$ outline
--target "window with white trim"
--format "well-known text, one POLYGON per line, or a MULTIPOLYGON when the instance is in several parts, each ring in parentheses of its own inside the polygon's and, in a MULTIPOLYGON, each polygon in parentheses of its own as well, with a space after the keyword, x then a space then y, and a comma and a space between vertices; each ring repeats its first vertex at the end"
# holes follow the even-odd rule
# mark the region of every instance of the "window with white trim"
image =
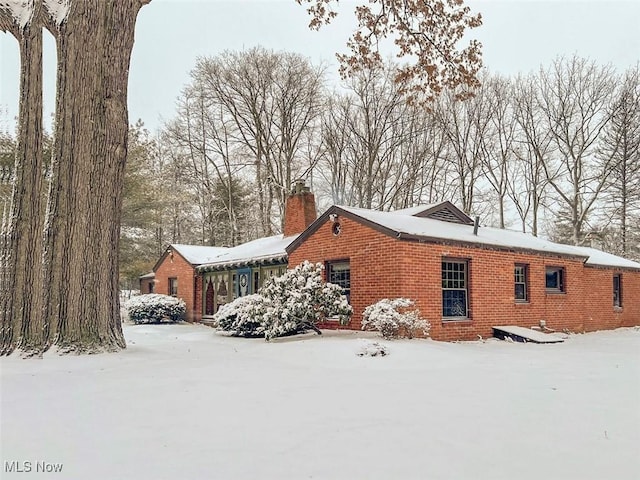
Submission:
POLYGON ((514 268, 514 297, 516 302, 524 303, 528 301, 528 265, 524 264, 516 264, 514 268))

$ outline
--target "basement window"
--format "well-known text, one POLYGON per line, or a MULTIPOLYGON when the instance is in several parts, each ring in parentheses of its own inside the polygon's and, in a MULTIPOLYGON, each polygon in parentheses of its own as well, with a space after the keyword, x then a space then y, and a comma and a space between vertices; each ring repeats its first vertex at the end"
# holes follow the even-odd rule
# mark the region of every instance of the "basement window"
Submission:
POLYGON ((524 264, 516 264, 514 270, 514 293, 515 301, 521 303, 526 303, 528 300, 528 265, 524 264))
POLYGON ((178 292, 178 279, 175 277, 173 277, 168 279, 168 283, 169 289, 168 294, 171 296, 177 296, 178 292))
POLYGON ((613 277, 613 303, 614 307, 618 307, 618 308, 622 307, 622 274, 614 274, 613 277))
POLYGON ((456 261, 446 260, 442 262, 442 294, 443 316, 445 320, 468 319, 468 261, 456 261))
POLYGON ((548 266, 550 267, 546 267, 545 275, 546 275, 545 285, 547 293, 565 293, 566 289, 565 284, 565 271, 563 267, 548 266))

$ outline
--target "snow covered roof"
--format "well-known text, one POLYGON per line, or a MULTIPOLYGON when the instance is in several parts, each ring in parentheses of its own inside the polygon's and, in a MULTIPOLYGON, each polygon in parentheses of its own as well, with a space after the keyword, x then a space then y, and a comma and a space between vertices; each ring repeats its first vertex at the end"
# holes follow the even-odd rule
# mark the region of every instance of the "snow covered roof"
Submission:
POLYGON ((143 280, 144 279, 150 279, 155 278, 155 274, 154 272, 150 272, 146 274, 140 276, 139 279, 143 280))
POLYGON ((423 211, 428 210, 438 205, 440 205, 436 203, 432 204, 427 204, 410 207, 402 209, 394 210, 390 213, 415 216, 423 211))
POLYGON ((198 268, 199 271, 208 271, 217 270, 229 267, 258 263, 269 263, 286 261, 287 257, 286 247, 299 236, 296 235, 285 237, 281 234, 273 236, 257 239, 228 249, 222 254, 198 268))
POLYGON ((196 245, 172 244, 167 248, 170 248, 177 252, 190 263, 194 265, 197 265, 213 261, 219 255, 226 252, 230 248, 226 247, 200 246, 196 245))
POLYGON ((586 264, 596 266, 605 266, 640 269, 640 263, 634 261, 589 247, 572 247, 584 252, 588 257, 586 264))
POLYGON ((525 233, 509 230, 481 226, 475 236, 473 225, 456 223, 415 216, 414 208, 405 211, 385 212, 351 207, 333 206, 324 214, 291 245, 287 251, 291 252, 326 220, 330 214, 343 215, 399 239, 460 243, 476 246, 491 247, 506 250, 519 250, 578 257, 583 259, 587 265, 593 265, 640 269, 640 263, 629 260, 591 248, 559 244, 525 233))

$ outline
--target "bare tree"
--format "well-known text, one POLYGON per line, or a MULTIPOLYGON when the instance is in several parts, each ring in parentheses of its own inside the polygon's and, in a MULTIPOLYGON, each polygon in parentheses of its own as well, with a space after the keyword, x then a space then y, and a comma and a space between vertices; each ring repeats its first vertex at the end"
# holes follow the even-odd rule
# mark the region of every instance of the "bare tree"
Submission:
POLYGON ((445 134, 447 142, 443 157, 450 166, 450 175, 449 180, 456 185, 456 198, 460 203, 463 210, 467 213, 480 213, 478 201, 479 180, 482 174, 483 138, 489 132, 490 122, 490 104, 483 86, 474 91, 474 97, 460 100, 452 90, 445 91, 434 106, 436 116, 439 126, 445 134))
POLYGON ((320 160, 317 166, 318 174, 328 186, 330 196, 333 204, 344 205, 355 205, 355 194, 352 179, 352 170, 346 160, 350 150, 352 141, 349 131, 349 127, 353 115, 352 111, 355 107, 353 106, 354 100, 352 96, 339 94, 335 91, 327 100, 325 109, 322 115, 321 124, 321 138, 322 146, 320 152, 320 160))
POLYGON ((260 48, 255 48, 245 52, 225 52, 217 57, 200 59, 192 74, 193 82, 207 97, 209 108, 220 110, 222 118, 217 121, 230 122, 229 139, 235 147, 241 147, 243 161, 252 160, 263 235, 273 234, 273 211, 274 203, 280 214, 283 212, 287 194, 294 179, 308 174, 317 155, 303 149, 314 144, 306 140, 313 130, 321 108, 323 81, 323 69, 312 65, 298 54, 270 52, 260 48))
POLYGON ((430 175, 438 161, 431 148, 439 142, 434 142, 433 118, 425 109, 407 104, 394 80, 395 65, 389 64, 384 68, 358 72, 347 85, 347 94, 334 93, 323 116, 323 127, 322 131, 323 147, 319 171, 329 185, 334 202, 367 208, 375 208, 385 210, 404 207, 423 200, 426 195, 430 197, 433 191, 426 193, 425 175, 430 175))
POLYGON ((605 126, 599 142, 597 154, 603 164, 611 164, 611 174, 604 193, 605 207, 614 226, 613 231, 614 235, 619 237, 619 247, 614 250, 624 255, 631 254, 636 256, 640 253, 638 247, 635 248, 630 239, 634 236, 638 237, 640 221, 640 67, 636 65, 625 72, 609 109, 610 122, 605 126))
POLYGON ((177 117, 165 128, 165 136, 172 146, 184 158, 184 168, 190 179, 188 188, 193 191, 199 210, 202 228, 201 244, 213 244, 235 245, 247 238, 242 238, 239 218, 241 213, 235 200, 240 192, 236 192, 239 176, 248 163, 244 159, 244 154, 233 139, 235 124, 216 102, 212 102, 201 84, 195 84, 185 89, 179 101, 177 117), (222 218, 227 228, 222 229, 219 223, 222 218), (219 235, 222 230, 226 235, 219 235))
POLYGON ((564 209, 570 230, 570 241, 576 245, 582 242, 583 228, 593 205, 606 182, 611 170, 611 161, 599 162, 595 155, 595 144, 601 132, 611 118, 607 111, 614 85, 613 73, 611 67, 599 67, 593 62, 575 56, 568 59, 561 58, 556 60, 549 69, 540 71, 538 79, 540 83, 540 107, 543 113, 546 127, 551 132, 556 151, 553 159, 548 159, 543 164, 548 181, 564 209))
POLYGON ((486 133, 481 138, 482 160, 482 170, 496 197, 498 206, 498 216, 499 228, 505 228, 505 202, 508 195, 510 170, 509 165, 513 163, 514 156, 513 145, 515 136, 516 122, 512 102, 512 87, 507 79, 497 76, 492 76, 485 80, 484 88, 489 104, 489 122, 486 133))
POLYGON ((511 171, 508 192, 521 220, 523 233, 527 228, 527 222, 530 222, 532 235, 537 236, 539 232, 540 209, 545 195, 548 182, 544 168, 545 162, 548 163, 555 148, 552 133, 546 126, 544 119, 544 113, 540 107, 539 90, 536 78, 530 75, 526 77, 518 77, 515 81, 514 103, 516 120, 518 125, 517 135, 514 144, 515 161, 510 165, 511 171))

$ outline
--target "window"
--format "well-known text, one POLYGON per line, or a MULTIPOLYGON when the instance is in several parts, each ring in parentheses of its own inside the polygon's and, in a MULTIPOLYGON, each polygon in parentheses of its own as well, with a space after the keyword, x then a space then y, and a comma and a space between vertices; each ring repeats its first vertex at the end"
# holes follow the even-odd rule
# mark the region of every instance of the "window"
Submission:
POLYGON ((328 282, 341 286, 343 290, 343 294, 347 297, 347 301, 350 303, 350 264, 348 260, 347 261, 331 262, 327 262, 327 278, 328 282))
POLYGON ((622 274, 613 274, 613 303, 614 307, 622 307, 622 274))
POLYGON ((446 319, 459 318, 468 318, 468 279, 467 275, 468 265, 468 261, 451 261, 447 260, 442 262, 442 291, 443 315, 446 319))
POLYGON ((259 289, 259 279, 260 275, 259 270, 255 270, 253 274, 254 278, 253 287, 253 293, 257 293, 259 289))
POLYGON ((516 264, 514 271, 514 296, 516 302, 528 302, 528 265, 522 264, 516 264))
POLYGON ((169 295, 173 296, 177 296, 178 292, 178 279, 174 277, 168 279, 169 285, 169 295))
POLYGON ((564 267, 546 267, 546 284, 545 284, 547 292, 556 293, 565 292, 565 282, 564 267))

